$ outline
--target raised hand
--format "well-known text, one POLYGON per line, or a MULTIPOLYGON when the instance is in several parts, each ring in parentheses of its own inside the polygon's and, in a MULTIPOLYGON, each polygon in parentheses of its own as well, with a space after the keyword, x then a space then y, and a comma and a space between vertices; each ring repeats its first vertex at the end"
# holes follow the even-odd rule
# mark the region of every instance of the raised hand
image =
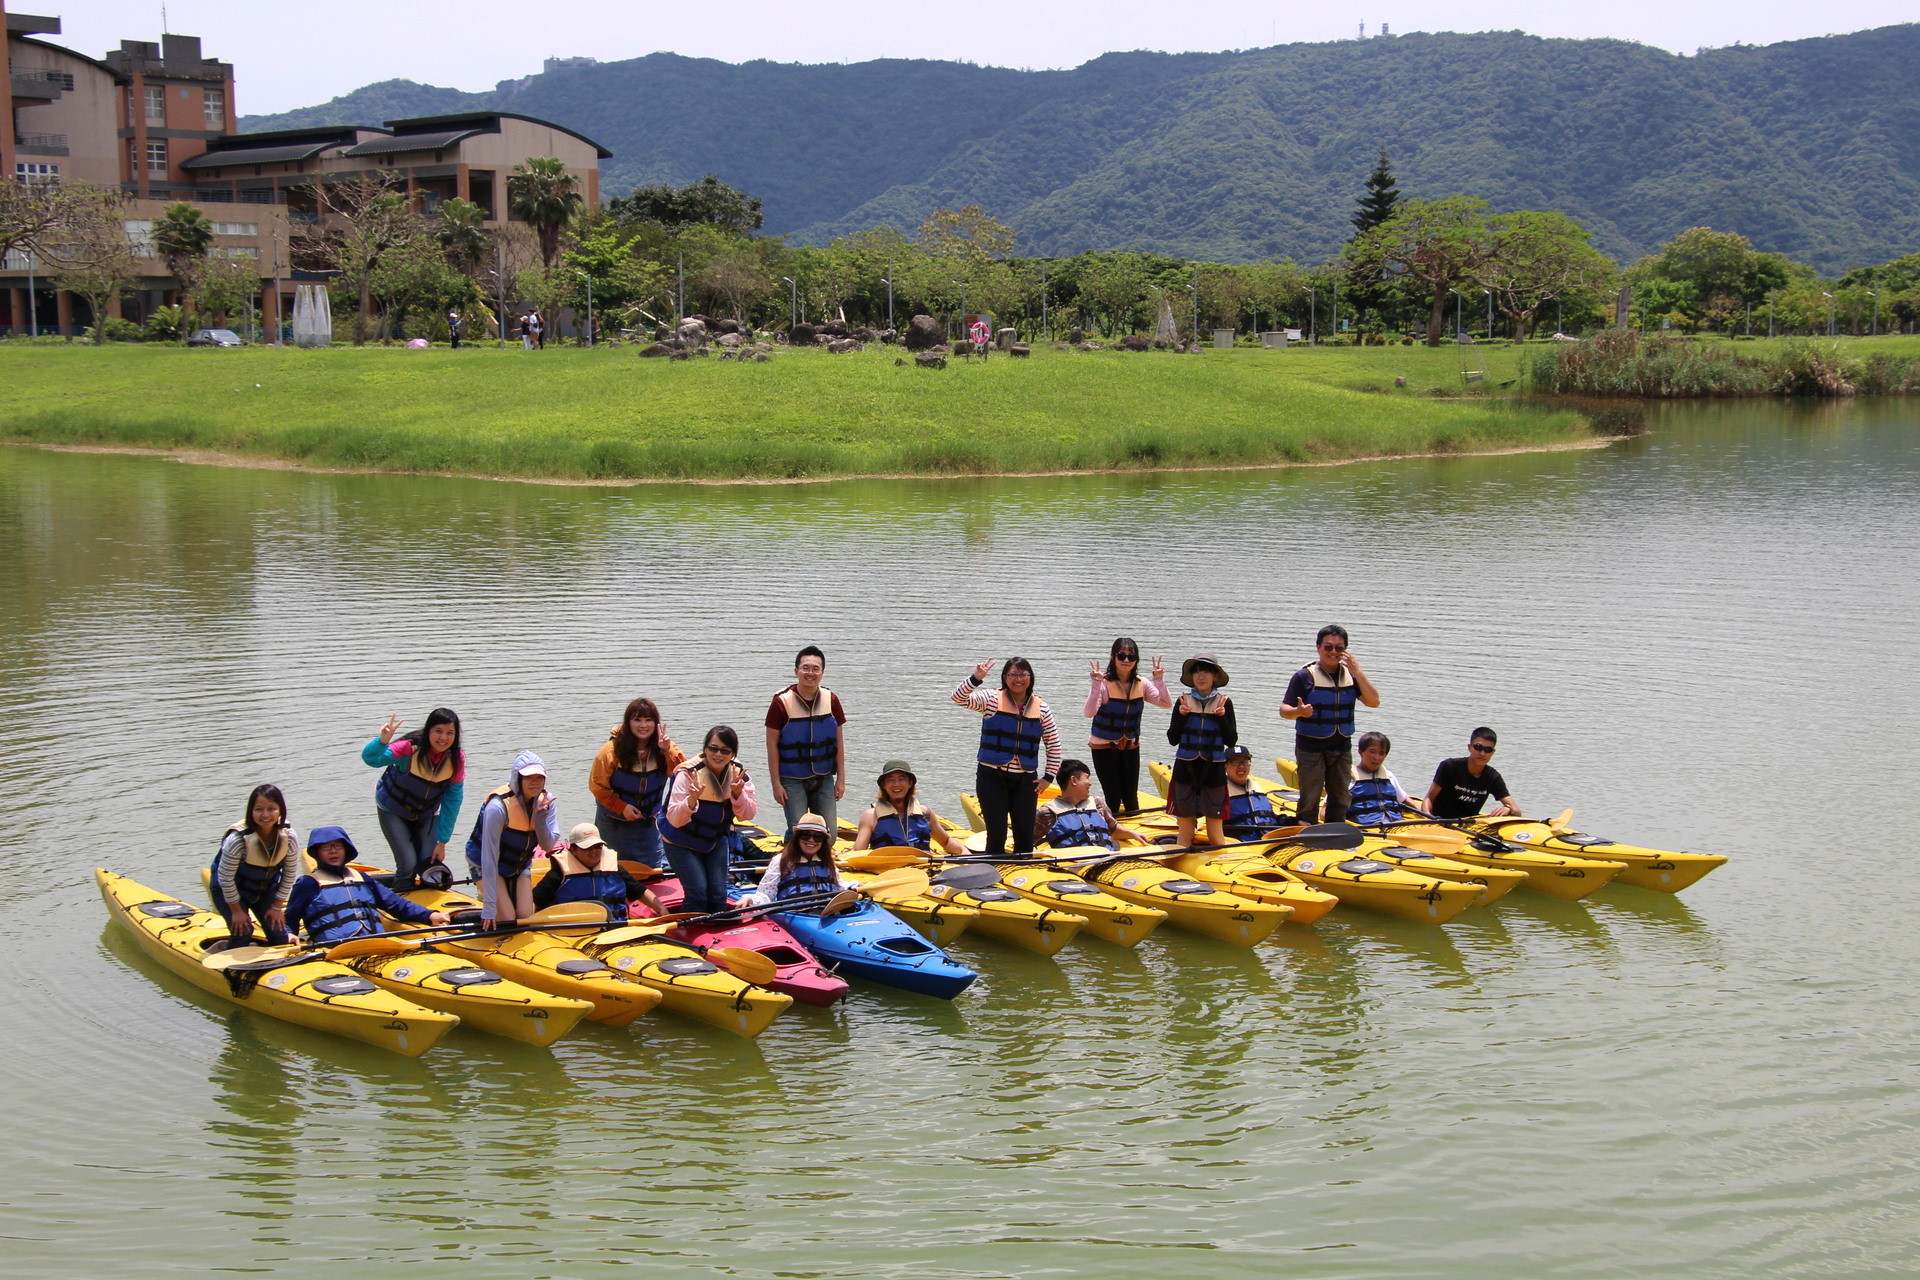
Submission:
POLYGON ((997 660, 989 659, 976 664, 973 670, 973 676, 976 681, 983 682, 997 664, 997 660))
POLYGON ((1090 673, 1093 679, 1097 681, 1104 679, 1104 666, 1097 660, 1089 660, 1090 673))
POLYGON ((395 735, 405 722, 395 713, 382 725, 378 735, 383 743, 390 743, 395 735))

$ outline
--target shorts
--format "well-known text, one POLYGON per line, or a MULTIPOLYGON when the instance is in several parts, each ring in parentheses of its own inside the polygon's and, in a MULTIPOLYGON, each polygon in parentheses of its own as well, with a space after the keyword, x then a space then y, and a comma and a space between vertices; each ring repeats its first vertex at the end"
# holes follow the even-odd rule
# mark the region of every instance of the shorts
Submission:
POLYGON ((1167 812, 1176 817, 1201 819, 1223 817, 1226 809, 1226 777, 1224 763, 1196 760, 1175 762, 1168 792, 1167 812))

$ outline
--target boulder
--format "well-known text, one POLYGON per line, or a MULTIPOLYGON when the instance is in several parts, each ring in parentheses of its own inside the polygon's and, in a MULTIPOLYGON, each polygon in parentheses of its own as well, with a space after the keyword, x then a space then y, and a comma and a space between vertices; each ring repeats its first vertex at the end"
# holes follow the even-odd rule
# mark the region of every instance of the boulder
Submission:
POLYGON ((812 325, 805 323, 799 323, 792 326, 788 334, 788 341, 791 346, 807 346, 814 345, 817 334, 817 330, 812 325))
POLYGON ((768 362, 770 358, 766 351, 760 350, 755 350, 752 354, 751 358, 753 362, 762 363, 768 362))
POLYGON ((718 358, 723 361, 735 360, 737 353, 734 349, 722 349, 719 353, 718 358))
POLYGON ((1070 328, 1066 336, 1066 342, 1076 346, 1082 343, 1086 340, 1083 330, 1077 326, 1070 328))
POLYGON ((931 351, 922 351, 915 355, 915 363, 917 367, 932 369, 945 369, 947 364, 945 357, 931 351))
POLYGON ((730 319, 719 319, 711 328, 719 334, 723 335, 740 333, 741 326, 738 321, 730 319))
POLYGON ((829 351, 835 354, 842 354, 858 352, 863 350, 863 343, 849 337, 833 339, 827 343, 829 351))
POLYGON ((738 332, 731 331, 722 333, 716 340, 718 345, 723 348, 733 349, 741 347, 746 341, 738 332))
POLYGON ((862 326, 849 330, 846 336, 863 343, 871 343, 877 340, 878 336, 876 332, 870 328, 862 326))
POLYGON ((1119 349, 1131 351, 1146 351, 1151 349, 1152 343, 1142 335, 1127 335, 1114 344, 1119 349))
POLYGON ((1003 351, 1010 350, 1017 340, 1017 331, 1011 327, 1004 327, 996 331, 994 338, 994 345, 1003 351))
POLYGON ((924 315, 916 315, 912 319, 903 336, 903 341, 908 350, 918 352, 928 351, 941 343, 943 336, 940 324, 931 317, 924 315))
POLYGON ((684 350, 679 350, 668 353, 671 360, 681 361, 690 360, 694 354, 690 351, 684 350))
POLYGON ((970 358, 974 351, 974 343, 969 339, 962 338, 954 340, 952 344, 952 354, 960 358, 970 358))
POLYGON ((893 344, 899 341, 900 335, 898 330, 890 328, 878 331, 877 336, 878 340, 884 343, 893 344))
POLYGON ((706 340, 708 332, 706 324, 698 318, 688 317, 681 322, 677 330, 677 336, 683 344, 690 347, 698 345, 706 340))
POLYGON ((663 357, 676 354, 678 347, 656 342, 645 347, 638 353, 642 358, 655 357, 663 357))
POLYGON ((1026 344, 1015 343, 1009 346, 1008 353, 1014 357, 1028 357, 1031 353, 1031 348, 1026 344))
POLYGON ((842 320, 830 320, 818 326, 819 331, 834 337, 845 337, 848 333, 848 325, 842 320))

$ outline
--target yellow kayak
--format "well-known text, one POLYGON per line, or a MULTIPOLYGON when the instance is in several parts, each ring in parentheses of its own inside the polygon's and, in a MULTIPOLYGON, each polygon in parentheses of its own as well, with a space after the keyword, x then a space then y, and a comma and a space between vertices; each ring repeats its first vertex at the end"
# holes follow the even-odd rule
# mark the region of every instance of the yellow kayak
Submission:
POLYGON ((1128 948, 1137 944, 1169 917, 1163 910, 1112 895, 1059 865, 1037 865, 1015 861, 994 864, 1006 888, 1032 903, 1069 912, 1085 919, 1084 932, 1128 948))
POLYGON ((1355 856, 1386 862, 1415 875, 1480 886, 1481 894, 1474 905, 1486 905, 1499 900, 1527 881, 1527 875, 1521 870, 1473 865, 1420 849, 1397 844, 1391 838, 1391 832, 1384 833, 1344 824, 1323 824, 1315 828, 1293 827, 1281 829, 1281 835, 1301 838, 1317 831, 1322 835, 1350 833, 1361 838, 1352 850, 1355 856))
POLYGON ((1290 872, 1346 904, 1431 923, 1446 923, 1480 900, 1485 887, 1478 882, 1458 883, 1423 875, 1359 854, 1354 848, 1334 849, 1281 842, 1258 851, 1271 866, 1290 872))
MULTIPOLYGON (((446 939, 420 934, 437 951, 460 958, 533 989, 591 1003, 590 1019, 615 1026, 625 1026, 660 1004, 662 994, 622 974, 549 933, 538 929, 481 938, 446 939)), ((443 890, 417 889, 401 895, 422 906, 441 911, 477 911, 481 904, 471 896, 443 890)))
POLYGON ((998 883, 968 890, 934 882, 926 891, 928 896, 970 908, 978 913, 970 928, 971 933, 995 938, 1044 956, 1052 956, 1067 946, 1087 923, 1087 918, 1059 904, 1029 899, 998 883))
POLYGON ((1202 849, 1175 854, 1164 861, 1171 869, 1223 891, 1259 902, 1289 907, 1291 924, 1312 924, 1325 916, 1340 900, 1335 896, 1311 885, 1302 878, 1267 862, 1257 849, 1231 850, 1218 854, 1202 849))
POLYGON ((1164 911, 1173 925, 1249 947, 1269 937, 1292 913, 1291 907, 1274 902, 1260 902, 1228 892, 1172 869, 1154 858, 1122 853, 1077 868, 1086 880, 1131 903, 1164 911))
POLYGON ((128 929, 145 955, 202 990, 242 1006, 305 1027, 342 1036, 415 1058, 428 1051, 460 1019, 381 989, 375 982, 346 966, 318 958, 253 972, 214 971, 201 965, 210 945, 227 941, 230 924, 214 912, 196 908, 104 869, 95 869, 95 880, 111 918, 128 929))
MULTIPOLYGON (((496 973, 448 955, 422 949, 401 955, 360 957, 343 962, 384 989, 429 1008, 454 1015, 474 1029, 536 1045, 551 1045, 571 1032, 593 1007, 585 1001, 553 995, 509 980, 496 973)), ((210 869, 202 868, 203 885, 212 878, 210 869)))
POLYGON ((1397 845, 1428 851, 1457 862, 1479 867, 1521 871, 1530 889, 1568 900, 1582 899, 1610 882, 1625 868, 1623 863, 1534 849, 1484 833, 1477 836, 1453 826, 1415 822, 1381 829, 1397 845))
POLYGON ((1525 846, 1532 851, 1623 863, 1624 869, 1615 874, 1611 882, 1677 894, 1729 860, 1726 856, 1661 850, 1619 843, 1533 819, 1515 817, 1477 820, 1475 825, 1503 839, 1525 846))
MULTIPOLYGON (((973 927, 981 916, 978 909, 961 901, 928 893, 908 896, 888 895, 882 905, 887 910, 935 945, 943 948, 973 927)), ((843 866, 838 869, 844 884, 856 887, 863 886, 879 872, 855 870, 843 866)), ((914 865, 898 861, 895 865, 914 865)))
POLYGON ((614 971, 658 993, 664 1009, 749 1038, 756 1037, 794 1002, 791 996, 754 985, 708 961, 689 946, 666 939, 640 939, 606 945, 593 943, 591 930, 567 929, 553 931, 556 935, 574 942, 585 954, 611 966, 614 971))

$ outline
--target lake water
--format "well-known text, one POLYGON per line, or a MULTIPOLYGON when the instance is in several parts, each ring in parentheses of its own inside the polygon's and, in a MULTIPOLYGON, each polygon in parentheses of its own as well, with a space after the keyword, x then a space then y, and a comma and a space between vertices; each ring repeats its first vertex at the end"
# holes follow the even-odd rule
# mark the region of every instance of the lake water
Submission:
POLYGON ((727 1277, 1330 1276, 1402 1277, 1895 1276, 1920 1268, 1916 839, 1913 727, 1920 715, 1920 423, 1911 404, 1674 407, 1643 437, 1597 450, 1271 472, 981 481, 601 489, 207 468, 132 457, 0 450, 0 761, 9 855, 0 866, 0 1093, 12 1173, 0 1223, 0 1266, 10 1276, 248 1273, 361 1278, 423 1261, 467 1277, 592 1276, 626 1262, 727 1277), (1273 708, 1321 622, 1338 620, 1381 691, 1394 768, 1414 791, 1478 722, 1500 729, 1499 767, 1533 813, 1574 807, 1587 831, 1735 859, 1681 898, 1618 887, 1573 904, 1522 891, 1438 929, 1345 909, 1249 951, 1164 929, 1133 952, 1084 939, 1053 961, 963 938, 984 979, 952 1006, 866 986, 835 1011, 795 1008, 754 1043, 656 1013, 624 1031, 592 1025, 549 1053, 459 1029, 417 1062, 308 1032, 188 992, 108 929, 89 872, 100 864, 197 901, 200 868, 256 781, 281 783, 299 829, 336 821, 381 851, 361 747, 387 714, 459 709, 473 766, 467 814, 521 746, 546 755, 567 823, 591 819, 586 764, 629 696, 652 695, 684 743, 717 721, 741 726, 755 768, 760 718, 801 643, 822 642, 849 713, 854 813, 880 760, 906 755, 932 805, 957 817, 977 723, 945 699, 976 659, 1026 654, 1072 748, 1084 743, 1085 664, 1123 632, 1169 660, 1216 650, 1259 759, 1291 749, 1273 708))

